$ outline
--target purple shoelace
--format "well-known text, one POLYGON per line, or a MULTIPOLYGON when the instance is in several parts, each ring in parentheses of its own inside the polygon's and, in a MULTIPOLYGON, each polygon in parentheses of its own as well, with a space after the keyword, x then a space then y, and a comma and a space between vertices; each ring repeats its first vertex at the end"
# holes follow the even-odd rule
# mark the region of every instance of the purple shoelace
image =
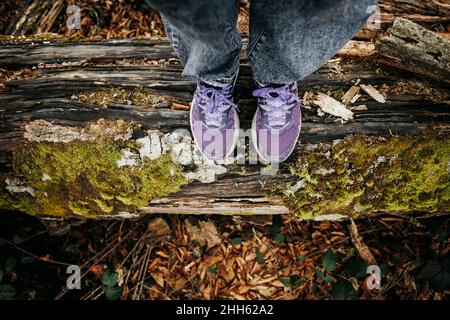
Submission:
POLYGON ((290 92, 289 84, 281 87, 273 87, 267 86, 253 91, 253 96, 264 99, 264 102, 259 105, 266 113, 269 126, 274 127, 282 126, 286 124, 287 120, 288 111, 294 107, 293 101, 299 102, 299 99, 297 95, 291 91, 290 92))
POLYGON ((239 111, 237 105, 230 100, 227 96, 232 91, 232 87, 233 86, 229 85, 221 89, 214 88, 201 85, 195 92, 196 99, 198 99, 199 103, 204 111, 205 119, 205 125, 212 127, 221 127, 223 124, 223 114, 231 108, 236 109, 234 110, 239 111))

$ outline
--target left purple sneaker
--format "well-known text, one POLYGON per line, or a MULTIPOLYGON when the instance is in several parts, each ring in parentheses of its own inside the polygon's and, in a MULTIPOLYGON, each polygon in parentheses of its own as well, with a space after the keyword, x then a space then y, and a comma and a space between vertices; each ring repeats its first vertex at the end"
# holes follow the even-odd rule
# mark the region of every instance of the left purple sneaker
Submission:
POLYGON ((222 160, 232 154, 236 146, 239 134, 239 127, 238 108, 233 101, 233 94, 235 82, 227 85, 222 88, 212 87, 202 82, 198 82, 190 110, 190 121, 192 133, 196 144, 201 153, 214 160, 222 160))
POLYGON ((295 147, 300 133, 301 123, 300 99, 298 97, 298 90, 296 81, 285 85, 266 86, 262 87, 257 84, 258 88, 253 92, 253 96, 258 97, 258 107, 252 123, 252 140, 261 162, 266 163, 272 162, 277 163, 285 161, 293 151, 295 147))

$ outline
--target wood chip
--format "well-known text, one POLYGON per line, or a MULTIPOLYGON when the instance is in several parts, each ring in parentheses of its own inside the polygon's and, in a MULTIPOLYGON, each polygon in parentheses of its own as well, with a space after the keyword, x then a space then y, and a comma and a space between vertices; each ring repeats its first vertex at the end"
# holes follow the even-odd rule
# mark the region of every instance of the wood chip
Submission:
POLYGON ((172 101, 170 108, 173 110, 180 110, 185 111, 190 110, 190 105, 184 105, 179 103, 173 102, 172 101))
POLYGON ((351 103, 352 104, 354 104, 362 95, 358 93, 359 94, 357 94, 352 98, 351 103))
POLYGON ((386 103, 386 100, 384 96, 376 89, 371 85, 370 84, 368 85, 361 84, 360 87, 371 97, 376 101, 383 104, 386 103))
POLYGON ((372 253, 369 248, 363 241, 362 237, 359 235, 357 227, 352 218, 351 220, 351 224, 349 227, 351 237, 352 241, 355 246, 360 257, 369 265, 375 265, 377 264, 375 259, 372 253))
POLYGON ((327 113, 340 118, 347 121, 353 119, 353 112, 347 109, 343 104, 327 95, 322 93, 318 93, 314 101, 314 105, 315 103, 319 107, 322 112, 327 113))
POLYGON ((361 88, 357 86, 352 86, 344 95, 341 100, 344 105, 346 105, 350 104, 350 103, 356 94, 358 94, 361 88))
POLYGON ((355 111, 363 111, 368 110, 368 107, 365 105, 359 105, 355 106, 349 107, 350 110, 355 111))

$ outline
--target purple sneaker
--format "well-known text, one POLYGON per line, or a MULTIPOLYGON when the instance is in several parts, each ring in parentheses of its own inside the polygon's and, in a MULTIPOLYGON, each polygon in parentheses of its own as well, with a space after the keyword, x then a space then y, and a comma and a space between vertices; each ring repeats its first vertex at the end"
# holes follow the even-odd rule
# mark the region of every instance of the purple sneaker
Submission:
POLYGON ((257 84, 258 88, 253 92, 253 96, 258 97, 258 108, 253 119, 252 128, 252 140, 261 162, 266 163, 272 162, 279 163, 285 161, 293 151, 300 133, 301 123, 301 118, 300 101, 298 97, 298 90, 296 81, 285 85, 276 86, 268 86, 262 87, 257 84))
POLYGON ((213 87, 198 81, 190 111, 190 123, 195 142, 201 153, 214 160, 221 160, 231 155, 235 149, 239 134, 239 129, 238 108, 232 100, 232 96, 234 88, 234 82, 222 88, 213 87))

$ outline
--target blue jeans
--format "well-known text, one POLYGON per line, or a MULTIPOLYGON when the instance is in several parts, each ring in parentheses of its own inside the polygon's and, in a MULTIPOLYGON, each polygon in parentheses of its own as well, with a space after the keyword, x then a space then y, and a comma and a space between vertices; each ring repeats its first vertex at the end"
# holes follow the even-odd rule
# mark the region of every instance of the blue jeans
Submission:
MULTIPOLYGON (((376 4, 378 0, 250 0, 250 32, 247 52, 255 79, 262 84, 283 84, 304 78, 319 68, 346 44, 364 24, 371 14, 371 6, 376 4)), ((184 66, 183 76, 194 81, 200 80, 211 85, 222 86, 232 81, 239 67, 239 55, 242 44, 236 25, 239 0, 146 0, 152 7, 161 12, 167 35, 184 66)))

